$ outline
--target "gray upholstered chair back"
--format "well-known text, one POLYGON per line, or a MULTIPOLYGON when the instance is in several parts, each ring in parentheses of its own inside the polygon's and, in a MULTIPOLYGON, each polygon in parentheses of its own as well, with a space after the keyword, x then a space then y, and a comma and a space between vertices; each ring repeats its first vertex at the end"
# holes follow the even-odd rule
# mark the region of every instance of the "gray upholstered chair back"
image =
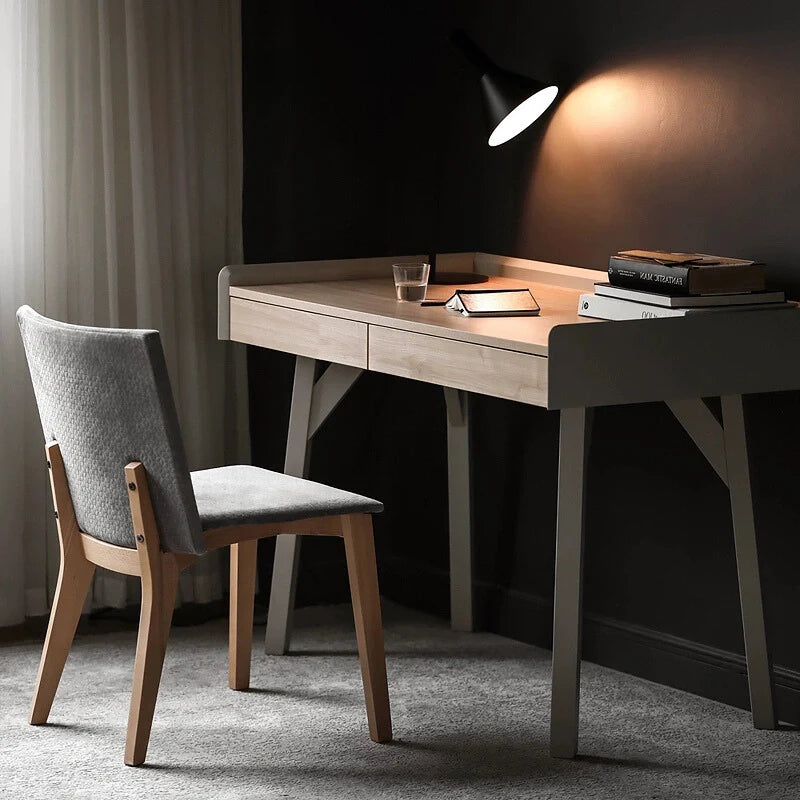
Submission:
POLYGON ((147 471, 149 488, 164 551, 188 553, 204 552, 201 527, 158 331, 148 330, 125 330, 77 326, 50 320, 24 305, 17 315, 46 442, 57 441, 60 447, 78 523, 82 531, 106 542, 127 547, 135 546, 124 468, 131 461, 142 461, 147 471))

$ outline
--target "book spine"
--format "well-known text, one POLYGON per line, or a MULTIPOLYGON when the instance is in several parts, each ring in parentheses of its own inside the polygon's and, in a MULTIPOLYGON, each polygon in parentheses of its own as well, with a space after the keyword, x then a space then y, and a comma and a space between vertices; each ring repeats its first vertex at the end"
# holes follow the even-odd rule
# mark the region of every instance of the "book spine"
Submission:
POLYGON ((578 314, 582 316, 608 320, 630 320, 681 317, 686 315, 687 309, 674 309, 594 294, 582 294, 579 299, 578 314))
POLYGON ((635 261, 612 256, 609 260, 608 274, 610 283, 614 285, 646 291, 685 295, 689 295, 689 266, 671 266, 635 261))

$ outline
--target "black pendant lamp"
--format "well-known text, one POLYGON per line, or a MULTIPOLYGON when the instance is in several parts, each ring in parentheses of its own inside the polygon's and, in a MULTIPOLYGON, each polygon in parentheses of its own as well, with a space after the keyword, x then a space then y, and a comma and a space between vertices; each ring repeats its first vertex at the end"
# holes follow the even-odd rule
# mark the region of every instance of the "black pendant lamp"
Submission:
POLYGON ((451 34, 451 40, 477 70, 480 75, 480 85, 489 134, 488 143, 492 147, 505 143, 524 130, 544 113, 554 100, 558 92, 558 87, 499 67, 460 29, 451 34))

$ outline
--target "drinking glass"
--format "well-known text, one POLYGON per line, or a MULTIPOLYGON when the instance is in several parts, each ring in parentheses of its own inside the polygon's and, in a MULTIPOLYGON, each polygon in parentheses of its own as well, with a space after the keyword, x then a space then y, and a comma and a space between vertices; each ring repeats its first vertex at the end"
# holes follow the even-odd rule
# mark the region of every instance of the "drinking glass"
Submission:
POLYGON ((425 298, 430 268, 428 263, 417 262, 413 263, 398 263, 392 265, 396 290, 397 300, 401 302, 422 302, 425 298))

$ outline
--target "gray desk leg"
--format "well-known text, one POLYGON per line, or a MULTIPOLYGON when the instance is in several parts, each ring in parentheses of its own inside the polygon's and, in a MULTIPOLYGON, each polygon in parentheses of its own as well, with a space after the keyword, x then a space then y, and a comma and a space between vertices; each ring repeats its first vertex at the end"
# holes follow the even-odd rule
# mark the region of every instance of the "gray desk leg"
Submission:
POLYGON ((450 591, 451 607, 451 628, 456 631, 473 631, 472 567, 472 542, 470 508, 469 398, 468 393, 456 389, 444 388, 447 411, 448 482, 449 504, 450 591))
POLYGON ((752 716, 754 726, 759 729, 775 729, 776 723, 773 701, 771 667, 766 636, 752 500, 746 431, 741 395, 721 396, 727 474, 731 505, 740 597, 752 716))
MULTIPOLYGON (((301 540, 299 536, 283 534, 277 537, 265 640, 265 653, 282 656, 288 649, 294 605, 301 540)), ((305 477, 308 463, 307 459, 310 421, 316 363, 313 359, 297 356, 284 469, 287 474, 299 477, 305 477)))
POLYGON ((580 676, 580 661, 582 614, 582 575, 583 567, 585 475, 589 436, 589 417, 591 410, 579 408, 561 410, 560 415, 560 430, 554 614, 551 719, 551 753, 553 757, 572 758, 577 753, 580 676))

